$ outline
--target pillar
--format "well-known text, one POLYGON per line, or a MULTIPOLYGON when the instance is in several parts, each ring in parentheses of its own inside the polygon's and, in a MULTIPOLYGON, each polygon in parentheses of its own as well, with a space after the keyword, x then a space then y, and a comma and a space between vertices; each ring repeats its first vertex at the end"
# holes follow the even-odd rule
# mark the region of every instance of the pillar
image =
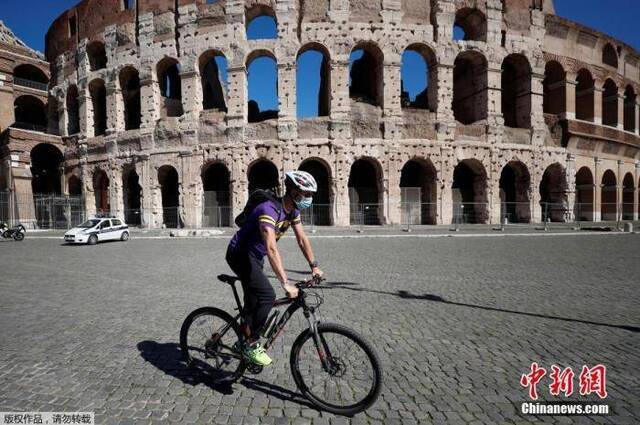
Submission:
POLYGON ((395 54, 394 57, 387 59, 383 65, 383 106, 384 139, 400 139, 402 136, 402 127, 403 117, 400 103, 401 81, 401 57, 395 54))
POLYGON ((600 158, 596 157, 594 159, 594 195, 593 209, 594 207, 593 218, 594 222, 597 222, 601 221, 601 195, 602 191, 600 171, 600 165, 602 161, 600 158))
POLYGON ((636 221, 640 219, 640 162, 636 162, 635 165, 634 188, 634 197, 633 220, 636 221))
POLYGON ((452 192, 453 174, 455 165, 455 154, 453 148, 449 147, 442 147, 441 150, 439 165, 440 169, 438 172, 438 183, 440 187, 437 200, 439 211, 439 217, 438 224, 451 224, 453 221, 454 214, 452 202, 452 192))
MULTIPOLYGON (((594 123, 598 125, 602 125, 602 115, 603 89, 597 86, 594 86, 594 123)), ((597 81, 594 81, 594 85, 598 84, 597 81)))
POLYGON ((572 211, 572 215, 574 222, 578 219, 576 216, 575 202, 576 194, 576 183, 575 160, 575 155, 571 154, 567 154, 567 162, 565 171, 566 175, 567 185, 567 210, 572 211))
POLYGON ((248 120, 247 113, 247 106, 248 92, 246 70, 244 64, 229 65, 227 72, 228 80, 227 106, 228 110, 226 115, 229 141, 239 142, 244 140, 244 128, 248 120))
POLYGON ((618 104, 617 109, 618 114, 617 125, 617 129, 621 131, 624 131, 624 119, 625 99, 624 94, 618 93, 617 96, 617 100, 618 104))
POLYGON ((278 80, 278 101, 279 105, 278 124, 278 135, 281 140, 290 141, 297 139, 297 120, 296 97, 296 60, 295 55, 281 59, 277 64, 278 80))
POLYGON ((331 94, 330 99, 330 139, 351 139, 351 133, 350 111, 349 84, 349 53, 338 56, 338 58, 331 58, 330 85, 331 94))
POLYGON ((576 120, 576 91, 577 81, 573 78, 567 78, 564 83, 565 83, 565 101, 566 109, 564 114, 564 118, 571 120, 576 120))
POLYGON ((122 92, 115 81, 111 81, 106 84, 107 123, 106 135, 110 135, 115 134, 124 130, 124 108, 122 96, 122 92))
POLYGON ((79 119, 80 133, 85 135, 87 137, 94 137, 93 116, 93 107, 90 95, 89 95, 87 86, 82 88, 79 88, 78 102, 79 104, 79 119))

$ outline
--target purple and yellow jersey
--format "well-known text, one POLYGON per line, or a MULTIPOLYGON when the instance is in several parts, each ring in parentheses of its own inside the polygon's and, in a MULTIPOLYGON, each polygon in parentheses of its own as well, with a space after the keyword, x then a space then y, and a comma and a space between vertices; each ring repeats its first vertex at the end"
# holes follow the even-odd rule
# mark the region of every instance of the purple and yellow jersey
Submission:
POLYGON ((287 214, 281 204, 277 204, 272 201, 266 201, 256 206, 243 226, 236 232, 231 241, 230 245, 233 249, 251 252, 258 258, 263 258, 266 254, 266 246, 261 234, 261 227, 268 227, 274 229, 277 241, 287 231, 290 226, 301 223, 300 212, 297 208, 287 214))

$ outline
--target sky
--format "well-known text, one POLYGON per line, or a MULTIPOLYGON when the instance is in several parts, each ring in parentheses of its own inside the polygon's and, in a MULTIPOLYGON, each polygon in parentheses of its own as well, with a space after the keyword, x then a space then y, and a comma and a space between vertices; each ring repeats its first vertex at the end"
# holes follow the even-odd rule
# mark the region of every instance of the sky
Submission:
MULTIPOLYGON (((637 26, 640 21, 640 0, 555 0, 556 14, 591 27, 625 42, 640 52, 640 32, 637 26)), ((2 0, 0 11, 0 18, 20 38, 32 48, 44 52, 44 37, 50 25, 62 12, 78 3, 78 0, 2 0)), ((261 110, 277 109, 275 66, 273 61, 261 59, 250 66, 249 75, 252 76, 249 88, 249 97, 258 101, 261 110)), ((298 75, 317 74, 313 77, 307 77, 303 85, 298 83, 298 115, 302 117, 315 115, 317 108, 316 94, 319 88, 318 72, 321 61, 320 54, 307 54, 300 57, 298 64, 298 75)), ((402 58, 403 64, 402 75, 404 86, 412 99, 424 89, 427 79, 424 63, 418 55, 408 51, 402 58)), ((248 33, 249 38, 268 38, 275 35, 275 27, 269 19, 258 18, 251 23, 248 33)))

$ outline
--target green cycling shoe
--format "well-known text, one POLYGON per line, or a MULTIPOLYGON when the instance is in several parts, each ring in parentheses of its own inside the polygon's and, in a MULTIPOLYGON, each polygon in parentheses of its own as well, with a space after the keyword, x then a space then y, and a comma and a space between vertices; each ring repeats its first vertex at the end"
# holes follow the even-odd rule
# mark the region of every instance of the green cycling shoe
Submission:
POLYGON ((242 351, 242 355, 248 360, 257 365, 266 366, 271 364, 272 360, 267 354, 264 348, 258 343, 252 345, 246 345, 242 351))

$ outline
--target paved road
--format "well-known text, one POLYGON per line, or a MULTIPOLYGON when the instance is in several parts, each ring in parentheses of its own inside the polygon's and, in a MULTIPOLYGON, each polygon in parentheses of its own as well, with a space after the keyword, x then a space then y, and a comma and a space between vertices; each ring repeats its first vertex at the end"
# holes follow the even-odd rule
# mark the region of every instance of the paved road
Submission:
MULTIPOLYGON (((291 423, 528 423, 539 419, 517 412, 527 393, 518 380, 534 361, 547 368, 554 364, 572 367, 578 373, 583 364, 608 366, 607 400, 615 415, 600 417, 544 417, 546 423, 637 423, 640 416, 640 287, 640 235, 609 235, 523 237, 314 239, 317 255, 335 287, 325 290, 324 320, 349 324, 374 342, 383 361, 386 382, 381 398, 370 410, 353 418, 338 417, 315 410, 299 396, 288 369, 288 348, 304 323, 298 319, 274 348, 275 365, 235 385, 231 391, 217 391, 210 383, 189 374, 183 367, 177 345, 179 327, 186 314, 205 303, 230 308, 232 300, 228 288, 211 280, 212 274, 228 270, 223 263, 224 239, 140 240, 102 244, 95 247, 68 247, 53 239, 28 239, 22 243, 0 242, 0 410, 95 411, 98 423, 291 423)), ((306 267, 291 238, 281 241, 292 277, 306 267)), ((597 396, 579 396, 576 383, 574 401, 597 400, 597 396)), ((538 389, 549 399, 547 385, 538 389)))

